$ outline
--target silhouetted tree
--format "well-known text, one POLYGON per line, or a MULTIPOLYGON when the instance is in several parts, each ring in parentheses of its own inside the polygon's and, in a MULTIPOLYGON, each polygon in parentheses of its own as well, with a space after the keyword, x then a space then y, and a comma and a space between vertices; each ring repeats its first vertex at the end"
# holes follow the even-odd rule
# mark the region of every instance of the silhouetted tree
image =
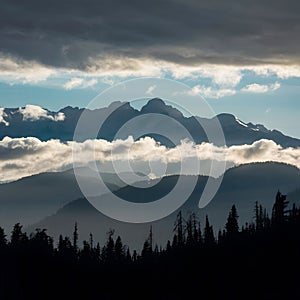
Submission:
POLYGON ((282 226, 284 223, 287 217, 287 210, 288 202, 286 199, 286 195, 282 195, 278 190, 276 197, 276 198, 272 211, 272 225, 277 226, 282 226))
POLYGON ((178 247, 178 239, 177 234, 175 234, 173 235, 172 246, 173 250, 174 248, 178 247))
POLYGON ((132 258, 129 247, 127 247, 126 256, 126 260, 127 262, 131 262, 132 260, 132 258))
POLYGON ((94 247, 93 235, 91 232, 89 235, 89 243, 90 249, 93 249, 94 247))
POLYGON ((183 221, 182 213, 180 210, 179 213, 178 212, 174 228, 174 232, 176 232, 177 239, 176 246, 182 246, 184 243, 184 238, 183 221))
POLYGON ((256 200, 255 205, 255 223, 256 229, 257 231, 261 231, 263 228, 263 210, 261 204, 260 206, 256 200))
POLYGON ((204 232, 204 241, 205 245, 210 246, 214 244, 215 244, 215 239, 213 230, 213 226, 211 224, 210 226, 209 220, 207 214, 206 217, 204 232))
POLYGON ((239 232, 238 217, 237 211, 235 205, 233 205, 230 212, 229 213, 229 217, 228 215, 226 226, 225 224, 226 231, 228 236, 233 236, 237 234, 239 232))
POLYGON ((152 226, 150 226, 150 229, 148 238, 145 240, 142 251, 142 257, 144 258, 150 256, 153 252, 153 237, 152 226))
POLYGON ((0 248, 2 248, 6 246, 7 245, 7 241, 4 229, 1 227, 0 228, 0 248))
POLYGON ((110 262, 111 262, 114 260, 115 256, 115 243, 113 237, 115 231, 111 229, 107 232, 107 240, 106 244, 103 248, 102 253, 102 257, 103 261, 110 262))
POLYGON ((59 254, 64 260, 69 261, 74 259, 74 250, 71 242, 69 238, 70 237, 64 237, 64 239, 62 235, 59 236, 58 248, 58 252, 59 254))
POLYGON ((138 257, 137 252, 135 249, 133 252, 132 258, 133 262, 136 262, 138 257))
POLYGON ((115 243, 115 254, 116 258, 118 261, 122 261, 123 260, 125 256, 124 247, 120 236, 118 236, 115 243))
POLYGON ((53 239, 45 232, 48 230, 44 229, 42 230, 38 228, 37 228, 35 232, 30 235, 30 242, 34 248, 39 249, 39 252, 45 252, 50 253, 52 252, 54 248, 53 243, 53 239))
POLYGON ((90 245, 87 241, 83 241, 83 247, 80 252, 80 260, 81 262, 86 264, 90 264, 90 263, 92 260, 92 248, 91 250, 90 245))
POLYGON ((172 248, 170 241, 170 240, 167 241, 166 250, 168 252, 170 252, 172 248))
POLYGON ((289 214, 289 220, 292 224, 296 224, 298 219, 298 211, 296 206, 294 202, 291 210, 289 214))
POLYGON ((218 232, 218 244, 221 244, 223 242, 224 238, 223 232, 220 230, 218 232))
POLYGON ((201 238, 200 225, 197 221, 197 218, 195 213, 191 213, 188 218, 188 219, 186 223, 186 232, 187 234, 186 241, 188 245, 192 246, 196 244, 200 241, 201 238), (196 225, 199 224, 199 227, 196 225))
POLYGON ((96 246, 95 253, 97 261, 99 262, 101 257, 101 248, 99 242, 98 242, 96 246))
POLYGON ((77 222, 75 222, 73 236, 73 244, 74 252, 77 253, 78 251, 78 231, 77 222))
POLYGON ((11 236, 11 245, 14 246, 20 246, 25 243, 28 239, 26 233, 24 233, 22 232, 22 228, 23 226, 18 223, 14 225, 13 230, 11 236))
POLYGON ((143 258, 148 258, 152 253, 152 248, 149 242, 149 239, 146 239, 143 246, 142 252, 141 254, 143 258))

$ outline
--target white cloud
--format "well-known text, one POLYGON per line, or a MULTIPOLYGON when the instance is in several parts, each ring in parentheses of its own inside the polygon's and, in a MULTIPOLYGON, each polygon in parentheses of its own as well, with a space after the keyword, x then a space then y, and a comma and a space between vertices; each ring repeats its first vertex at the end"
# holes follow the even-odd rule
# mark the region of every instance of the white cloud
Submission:
POLYGON ((257 66, 249 66, 247 69, 254 72, 255 74, 266 77, 275 76, 279 78, 280 79, 286 79, 294 77, 300 77, 300 66, 298 65, 261 65, 257 66))
POLYGON ((116 77, 120 78, 149 76, 158 77, 162 76, 167 70, 170 64, 163 61, 155 60, 147 58, 137 58, 123 57, 105 56, 107 57, 90 58, 88 67, 85 69, 87 75, 98 77, 116 77))
POLYGON ((8 123, 5 119, 6 116, 7 118, 7 115, 4 110, 5 109, 0 107, 0 125, 2 122, 5 126, 9 126, 9 121, 8 123))
POLYGON ((87 74, 97 77, 118 77, 120 78, 146 76, 144 77, 160 77, 169 74, 175 79, 198 78, 210 78, 214 84, 224 87, 234 87, 239 83, 243 76, 241 67, 226 65, 222 65, 204 64, 192 66, 186 66, 161 60, 155 60, 148 58, 109 57, 102 57, 98 59, 90 59, 89 65, 86 70, 87 74))
POLYGON ((266 114, 270 113, 272 111, 271 108, 267 108, 265 111, 266 114))
POLYGON ((73 77, 75 78, 72 78, 62 86, 67 90, 71 90, 77 88, 86 88, 91 87, 98 83, 98 80, 94 79, 87 80, 83 78, 73 77))
MULTIPOLYGON (((52 80, 50 85, 59 85, 66 89, 81 88, 86 88, 94 86, 99 81, 110 84, 119 79, 138 77, 161 77, 170 76, 171 78, 179 80, 190 79, 198 80, 203 78, 211 80, 212 84, 222 89, 230 89, 237 86, 249 71, 254 73, 258 76, 267 77, 275 76, 279 79, 285 80, 292 77, 300 78, 300 65, 244 65, 209 64, 205 63, 190 65, 184 65, 172 62, 145 57, 135 58, 123 56, 100 56, 96 58, 90 58, 87 67, 83 70, 48 67, 38 62, 31 60, 25 60, 6 55, 0 52, 0 82, 4 82, 10 84, 50 84, 48 78, 52 80), (61 85, 61 80, 68 81, 61 85)), ((187 56, 193 56, 191 52, 187 56)))
POLYGON ((199 161, 225 161, 230 165, 236 165, 255 162, 261 162, 272 161, 290 164, 300 168, 300 148, 283 148, 272 141, 268 140, 263 140, 257 141, 250 145, 245 145, 226 147, 218 147, 208 143, 204 143, 196 145, 190 142, 184 141, 175 148, 168 148, 157 143, 152 138, 146 137, 135 142, 131 137, 125 140, 118 140, 111 142, 104 140, 87 140, 81 143, 77 142, 71 142, 63 143, 58 140, 41 141, 35 137, 21 138, 12 138, 6 137, 0 143, 0 182, 9 181, 18 179, 22 177, 49 171, 56 171, 66 167, 71 166, 73 162, 82 164, 86 164, 95 159, 98 162, 104 163, 113 161, 127 161, 139 163, 145 162, 148 166, 150 162, 162 163, 160 164, 176 163, 180 164, 182 159, 196 159, 199 161))
POLYGON ((146 94, 153 95, 153 91, 155 90, 156 86, 157 85, 153 85, 151 86, 147 89, 146 94))
POLYGON ((137 77, 168 77, 178 80, 195 79, 193 80, 206 79, 211 80, 211 84, 215 86, 215 90, 207 92, 212 98, 220 98, 219 94, 230 94, 233 90, 249 72, 253 72, 257 77, 274 77, 283 80, 293 77, 300 78, 300 66, 296 65, 240 65, 242 66, 219 64, 204 64, 184 65, 168 61, 155 59, 148 57, 133 58, 124 56, 100 56, 96 58, 90 58, 87 67, 83 70, 48 67, 35 61, 24 60, 11 56, 5 55, 0 53, 0 82, 4 82, 10 84, 31 84, 40 85, 59 86, 67 90, 78 88, 78 89, 94 87, 99 81, 110 85, 122 79, 137 77), (214 91, 216 90, 223 91, 218 93, 214 91))
POLYGON ((189 95, 194 96, 199 95, 204 97, 205 98, 217 99, 220 98, 227 96, 231 96, 235 94, 236 94, 236 90, 235 90, 231 88, 227 88, 213 89, 212 87, 208 87, 204 86, 196 85, 189 91, 188 92, 189 95))
POLYGON ((40 119, 48 119, 54 121, 62 121, 66 118, 65 117, 64 113, 60 112, 52 116, 53 115, 50 115, 48 111, 38 106, 29 104, 22 108, 20 106, 19 110, 19 114, 20 112, 23 116, 23 120, 26 121, 36 121, 40 119))
POLYGON ((213 84, 223 87, 235 87, 241 80, 243 76, 242 72, 242 68, 234 66, 218 65, 213 65, 205 64, 197 66, 190 67, 175 65, 174 64, 170 71, 176 79, 189 78, 189 77, 194 78, 208 78, 212 79, 213 84))
POLYGON ((55 69, 47 67, 34 61, 27 61, 15 58, 10 56, 6 56, 0 53, 0 81, 10 84, 36 84, 47 80, 48 78, 57 74, 57 72, 55 69))
POLYGON ((268 85, 263 85, 255 83, 251 84, 248 85, 241 89, 242 92, 253 93, 266 93, 272 91, 274 91, 280 88, 281 84, 278 82, 276 82, 276 83, 268 85))

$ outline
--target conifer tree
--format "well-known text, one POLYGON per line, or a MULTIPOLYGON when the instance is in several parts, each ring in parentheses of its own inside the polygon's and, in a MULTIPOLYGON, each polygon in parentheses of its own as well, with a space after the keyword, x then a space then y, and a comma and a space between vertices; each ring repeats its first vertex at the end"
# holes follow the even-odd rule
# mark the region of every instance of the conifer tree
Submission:
POLYGON ((286 195, 282 195, 278 190, 272 212, 272 224, 275 226, 282 226, 284 223, 287 217, 287 211, 286 209, 288 205, 288 201, 286 199, 286 195))
POLYGON ((115 255, 117 260, 119 261, 124 259, 125 255, 124 251, 124 247, 120 236, 118 236, 115 243, 115 255))
POLYGON ((215 243, 215 239, 213 230, 213 226, 211 224, 210 226, 209 220, 207 214, 206 217, 204 232, 204 241, 205 245, 210 246, 214 244, 215 243))
POLYGON ((170 252, 172 248, 171 245, 170 240, 167 241, 166 250, 168 252, 170 252))
POLYGON ((174 232, 176 232, 177 239, 177 243, 175 243, 179 246, 182 246, 184 243, 183 224, 183 221, 182 212, 180 211, 177 216, 174 228, 174 232))
POLYGON ((107 234, 108 238, 105 246, 103 249, 103 256, 102 254, 104 261, 110 262, 108 261, 113 261, 115 257, 115 243, 113 238, 114 232, 114 230, 110 229, 107 234))
POLYGON ((150 230, 148 238, 145 240, 142 251, 142 257, 144 258, 150 256, 153 252, 153 235, 152 226, 150 226, 150 230))
POLYGON ((137 252, 135 249, 133 252, 132 258, 133 262, 136 262, 138 258, 137 252))
POLYGON ((16 246, 18 246, 26 242, 27 240, 27 234, 22 232, 22 228, 23 226, 18 223, 14 225, 13 230, 11 236, 11 245, 16 246))
POLYGON ((78 249, 78 231, 77 222, 75 222, 73 236, 73 248, 75 253, 77 253, 78 249))
POLYGON ((5 233, 3 228, 1 226, 0 229, 0 248, 2 248, 6 246, 7 245, 7 241, 5 233))
POLYGON ((131 262, 132 260, 132 258, 129 247, 127 247, 126 254, 126 260, 127 262, 131 262))
POLYGON ((227 219, 227 222, 225 226, 227 233, 228 236, 232 236, 237 234, 239 232, 238 217, 237 211, 235 205, 233 205, 230 212, 229 211, 229 215, 227 219))

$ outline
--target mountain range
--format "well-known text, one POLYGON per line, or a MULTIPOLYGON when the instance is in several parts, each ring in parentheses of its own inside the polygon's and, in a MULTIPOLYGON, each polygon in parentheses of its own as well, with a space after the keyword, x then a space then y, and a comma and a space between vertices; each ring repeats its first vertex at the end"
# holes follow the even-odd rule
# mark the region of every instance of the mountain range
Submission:
MULTIPOLYGON (((213 127, 217 117, 223 130, 226 146, 249 144, 262 139, 272 140, 283 147, 300 147, 300 140, 287 136, 276 130, 270 130, 259 124, 245 123, 231 114, 220 114, 211 119, 196 116, 186 117, 178 109, 166 104, 162 99, 153 98, 139 110, 134 108, 127 102, 113 102, 108 107, 92 110, 67 107, 57 112, 45 110, 37 110, 41 115, 25 119, 24 110, 4 108, 3 114, 5 121, 0 123, 0 139, 6 136, 15 137, 25 137, 34 136, 41 140, 58 139, 64 142, 72 140, 77 123, 84 111, 87 122, 76 137, 77 142, 95 137, 91 134, 99 122, 103 124, 96 137, 112 141, 123 124, 132 120, 142 118, 142 125, 138 126, 133 122, 118 138, 127 138, 130 134, 136 139, 141 138, 140 128, 165 146, 173 147, 188 136, 179 127, 185 127, 196 143, 210 142, 201 124, 205 127, 213 127), (164 136, 156 133, 164 129, 164 136), (170 125, 168 119, 177 121, 170 125)), ((18 222, 24 224, 28 233, 37 228, 47 228, 50 234, 57 238, 59 234, 71 235, 76 221, 79 226, 81 239, 88 238, 91 231, 97 240, 104 244, 106 233, 110 228, 116 229, 116 234, 121 235, 125 243, 135 248, 140 248, 152 224, 156 242, 163 245, 170 239, 178 210, 167 217, 155 222, 143 224, 131 224, 113 220, 95 209, 85 198, 79 187, 73 169, 62 172, 43 173, 0 185, 0 225, 7 228, 18 222)), ((202 225, 206 214, 210 217, 211 222, 216 230, 223 228, 230 208, 233 204, 237 206, 240 224, 252 221, 254 205, 257 200, 270 212, 278 188, 293 202, 300 201, 300 172, 298 168, 285 164, 268 162, 242 165, 227 170, 219 190, 211 202, 201 210, 198 204, 208 177, 197 175, 197 183, 193 192, 181 208, 185 218, 193 211, 197 214, 202 225)), ((89 196, 100 195, 101 199, 110 199, 112 193, 107 193, 106 185, 111 191, 125 200, 139 203, 155 201, 172 190, 178 180, 178 175, 166 176, 159 181, 158 179, 136 182, 136 177, 129 173, 122 174, 123 182, 118 175, 102 169, 103 183, 99 183, 98 174, 83 167, 75 170, 77 174, 88 188, 89 196), (149 184, 153 187, 145 188, 149 184)), ((181 175, 187 188, 196 175, 181 175)))
MULTIPOLYGON (((89 195, 105 193, 104 184, 112 191, 117 190, 126 185, 116 174, 110 173, 101 173, 103 184, 97 178, 97 174, 90 171, 90 169, 80 168, 75 175, 73 169, 62 172, 52 172, 29 176, 16 181, 4 184, 0 184, 0 224, 6 228, 11 226, 17 222, 27 225, 37 222, 48 215, 52 214, 66 204, 76 199, 83 197, 83 196, 76 179, 76 175, 81 177, 81 181, 85 184, 90 191, 89 195)), ((122 173, 121 176, 126 179, 127 184, 134 183, 131 173, 122 173)))
MULTIPOLYGON (((116 134, 123 124, 136 117, 151 115, 147 118, 143 118, 143 131, 151 133, 164 128, 166 138, 154 133, 153 137, 162 143, 171 147, 179 143, 183 139, 187 138, 186 134, 176 127, 183 125, 193 138, 196 143, 208 142, 208 138, 202 127, 199 123, 208 127, 215 123, 215 118, 218 118, 224 133, 226 145, 230 146, 233 145, 250 144, 257 140, 264 139, 272 140, 284 147, 300 147, 300 140, 285 135, 277 130, 269 130, 260 124, 245 123, 232 115, 223 113, 211 119, 202 118, 198 116, 185 117, 178 109, 166 104, 162 99, 155 98, 150 100, 139 110, 132 107, 129 102, 113 102, 108 107, 92 110, 69 107, 66 107, 57 112, 46 111, 47 118, 45 115, 35 119, 25 119, 19 108, 4 108, 5 122, 0 123, 0 139, 6 136, 13 137, 23 137, 34 136, 41 140, 58 139, 65 141, 73 140, 74 132, 78 121, 84 110, 87 121, 76 138, 80 141, 95 137, 91 133, 97 124, 103 123, 101 128, 98 133, 97 138, 101 138, 110 141, 114 139, 116 134), (170 126, 166 121, 162 120, 159 116, 167 116, 177 121, 177 125, 170 126), (55 117, 57 114, 64 115, 58 122, 55 117), (168 136, 173 136, 173 141, 168 140, 168 136)), ((132 134, 136 139, 140 137, 135 135, 129 128, 121 137, 126 138, 132 134)))

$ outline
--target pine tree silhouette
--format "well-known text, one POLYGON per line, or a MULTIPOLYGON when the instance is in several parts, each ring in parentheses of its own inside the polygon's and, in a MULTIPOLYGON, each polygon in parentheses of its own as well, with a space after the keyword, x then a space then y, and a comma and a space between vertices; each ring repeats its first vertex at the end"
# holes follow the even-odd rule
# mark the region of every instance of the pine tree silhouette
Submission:
POLYGON ((118 236, 115 243, 115 252, 116 260, 120 262, 121 261, 123 261, 125 257, 125 253, 123 244, 120 236, 118 236))
MULTIPOLYGON (((174 244, 174 246, 179 246, 179 247, 183 245, 184 243, 184 237, 183 220, 182 213, 180 210, 179 213, 178 212, 174 227, 174 232, 176 232, 176 241, 173 240, 174 244)), ((174 238, 175 240, 175 235, 174 238)))
POLYGON ((5 232, 3 228, 1 226, 0 228, 0 248, 3 248, 7 245, 7 241, 5 232))
POLYGON ((215 244, 215 239, 213 230, 213 226, 211 224, 210 226, 209 220, 207 214, 206 217, 204 232, 204 242, 206 246, 211 246, 215 244))
POLYGON ((14 246, 22 246, 28 239, 26 233, 23 233, 22 228, 23 226, 18 223, 14 225, 13 230, 11 236, 11 245, 14 246))
POLYGON ((75 222, 73 236, 73 248, 76 255, 78 251, 78 229, 77 222, 75 222))
POLYGON ((282 195, 280 191, 278 191, 276 197, 276 198, 272 211, 272 225, 277 226, 282 226, 286 220, 288 211, 287 210, 288 202, 286 199, 286 195, 282 195))
POLYGON ((237 210, 235 206, 236 205, 233 205, 230 212, 229 211, 229 216, 228 216, 226 225, 225 226, 227 234, 227 236, 232 236, 230 237, 237 235, 238 231, 239 233, 238 217, 237 210))
POLYGON ((115 255, 115 243, 113 237, 115 231, 111 229, 107 232, 107 241, 105 247, 103 247, 102 254, 102 259, 106 262, 110 262, 114 261, 115 255))

